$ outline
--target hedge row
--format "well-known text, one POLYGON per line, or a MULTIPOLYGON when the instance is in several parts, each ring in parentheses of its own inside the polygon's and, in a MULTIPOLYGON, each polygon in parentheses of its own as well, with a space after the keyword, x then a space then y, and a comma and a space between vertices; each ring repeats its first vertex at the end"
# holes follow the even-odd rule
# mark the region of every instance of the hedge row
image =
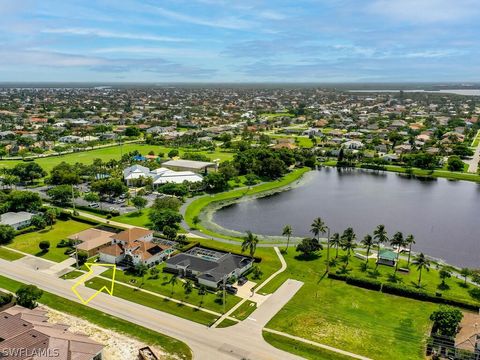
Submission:
POLYGON ((37 230, 34 226, 30 226, 26 227, 16 231, 16 236, 29 233, 34 232, 37 230))
POLYGON ((333 273, 329 272, 327 277, 337 280, 344 281, 348 284, 372 290, 379 291, 386 293, 418 300, 444 304, 455 306, 474 311, 478 311, 479 307, 479 304, 472 301, 454 299, 449 297, 445 297, 440 293, 433 295, 425 291, 402 285, 391 283, 383 283, 378 280, 354 277, 347 275, 333 273))

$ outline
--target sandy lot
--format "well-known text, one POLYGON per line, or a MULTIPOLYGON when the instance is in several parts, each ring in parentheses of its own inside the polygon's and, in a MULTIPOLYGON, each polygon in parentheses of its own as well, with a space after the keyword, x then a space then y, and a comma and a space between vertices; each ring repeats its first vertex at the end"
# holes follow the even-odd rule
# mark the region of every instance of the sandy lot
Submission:
MULTIPOLYGON (((121 334, 110 330, 99 327, 82 319, 62 313, 47 307, 41 306, 48 310, 49 322, 65 324, 70 326, 69 331, 74 332, 80 332, 86 334, 92 339, 106 346, 103 352, 103 360, 137 360, 139 349, 148 345, 121 334)), ((162 349, 151 347, 160 359, 176 359, 176 357, 164 352, 162 349)))

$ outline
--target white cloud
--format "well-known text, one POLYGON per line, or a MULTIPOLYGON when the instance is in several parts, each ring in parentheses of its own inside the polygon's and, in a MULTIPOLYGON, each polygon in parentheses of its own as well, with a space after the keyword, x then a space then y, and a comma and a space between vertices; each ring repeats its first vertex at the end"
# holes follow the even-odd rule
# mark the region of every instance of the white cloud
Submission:
POLYGON ((101 54, 131 54, 144 55, 148 56, 153 54, 157 55, 168 56, 174 56, 189 57, 194 58, 199 57, 203 58, 210 57, 210 58, 217 57, 218 53, 201 50, 180 48, 158 47, 136 46, 122 46, 120 47, 110 47, 100 48, 92 50, 92 53, 101 54))
POLYGON ((243 30, 251 28, 254 24, 252 22, 235 17, 227 16, 220 19, 207 19, 178 12, 155 6, 148 6, 148 8, 157 13, 173 20, 184 22, 192 24, 205 26, 210 27, 229 29, 236 30, 243 30))
POLYGON ((419 23, 455 22, 477 17, 479 13, 479 5, 477 0, 376 0, 366 8, 372 13, 390 18, 395 20, 419 23))
POLYGON ((83 36, 91 36, 105 38, 115 38, 124 39, 141 40, 152 41, 175 42, 186 42, 190 41, 189 39, 166 36, 161 36, 148 34, 121 32, 112 31, 100 29, 90 28, 51 28, 40 31, 43 33, 56 34, 70 35, 83 36))

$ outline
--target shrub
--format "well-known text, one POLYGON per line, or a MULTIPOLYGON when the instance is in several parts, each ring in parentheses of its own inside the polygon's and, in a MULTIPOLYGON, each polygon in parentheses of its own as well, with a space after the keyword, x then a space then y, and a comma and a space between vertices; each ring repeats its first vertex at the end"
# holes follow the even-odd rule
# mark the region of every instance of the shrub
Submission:
POLYGON ((9 293, 4 293, 6 294, 0 293, 0 306, 2 306, 8 304, 12 301, 13 297, 13 295, 9 293))
POLYGON ((48 251, 50 247, 50 242, 45 240, 39 243, 39 248, 40 248, 42 252, 48 252, 48 251))
POLYGON ((476 287, 475 287, 469 290, 469 292, 470 296, 475 299, 480 301, 480 288, 476 287))
POLYGON ((17 299, 17 304, 24 307, 31 309, 35 308, 37 305, 37 300, 43 295, 43 291, 33 285, 23 285, 18 289, 16 293, 17 299))

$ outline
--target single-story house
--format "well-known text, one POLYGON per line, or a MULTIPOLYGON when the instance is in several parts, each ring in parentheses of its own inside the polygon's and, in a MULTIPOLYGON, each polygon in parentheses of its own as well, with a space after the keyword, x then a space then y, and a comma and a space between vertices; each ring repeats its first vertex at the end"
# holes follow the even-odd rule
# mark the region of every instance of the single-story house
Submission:
POLYGON ((206 250, 207 254, 200 248, 193 248, 187 252, 179 254, 168 259, 164 270, 170 272, 179 274, 179 275, 195 279, 200 285, 204 285, 211 288, 218 288, 224 280, 233 277, 241 277, 246 271, 252 267, 253 262, 252 258, 242 256, 229 253, 222 253, 206 250), (213 257, 210 253, 214 253, 213 257))
POLYGON ((208 170, 212 168, 216 168, 217 164, 212 162, 197 161, 191 160, 187 160, 179 159, 177 160, 170 160, 163 163, 162 162, 162 166, 175 171, 191 171, 197 173, 202 173, 206 174, 208 170))
POLYGON ((28 212, 22 211, 20 212, 8 212, 0 215, 0 223, 3 225, 8 225, 12 227, 16 230, 29 226, 31 222, 31 220, 34 215, 34 214, 28 212))
POLYGON ((81 333, 68 331, 69 326, 50 322, 47 315, 48 311, 41 308, 36 308, 32 310, 19 306, 14 306, 0 313, 0 345, 2 349, 18 349, 18 356, 6 356, 7 359, 16 359, 20 360, 33 359, 49 359, 68 360, 72 359, 85 360, 101 360, 104 347, 105 346, 91 339, 86 335, 81 333), (36 354, 39 356, 33 356, 30 354, 36 354))
POLYGON ((362 142, 354 140, 349 140, 342 144, 342 147, 346 149, 355 150, 359 150, 364 148, 364 144, 362 142))
POLYGON ((161 262, 169 255, 171 246, 162 244, 153 243, 153 231, 135 227, 110 236, 111 241, 110 245, 102 248, 98 251, 100 261, 105 263, 118 264, 126 266, 135 266, 141 263, 148 266, 152 266, 161 262))
POLYGON ((192 171, 176 171, 162 167, 151 171, 149 168, 139 165, 134 165, 124 169, 123 173, 124 179, 128 186, 135 186, 143 179, 151 178, 154 186, 156 186, 167 183, 178 183, 189 182, 193 183, 200 182, 203 180, 202 176, 192 171))
POLYGON ((68 239, 79 242, 75 247, 80 251, 84 251, 88 253, 89 257, 96 255, 99 251, 101 249, 110 245, 112 240, 113 232, 111 232, 93 228, 91 228, 69 236, 68 239))

